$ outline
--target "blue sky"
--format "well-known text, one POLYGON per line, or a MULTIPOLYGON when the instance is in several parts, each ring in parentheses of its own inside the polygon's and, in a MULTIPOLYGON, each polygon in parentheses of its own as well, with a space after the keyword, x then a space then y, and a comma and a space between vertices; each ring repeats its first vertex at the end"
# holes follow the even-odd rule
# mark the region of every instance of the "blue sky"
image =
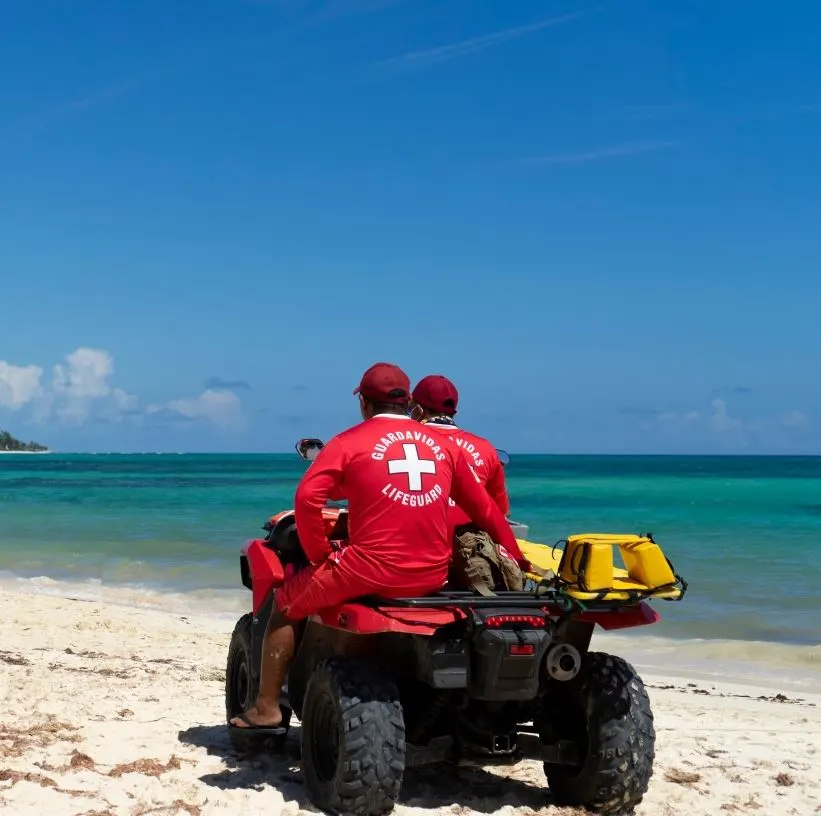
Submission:
POLYGON ((71 2, 6 3, 0 37, 4 68, 0 83, 0 426, 66 450, 286 450, 299 435, 328 435, 358 420, 352 389, 364 367, 381 358, 401 363, 414 380, 433 371, 448 374, 461 389, 463 423, 512 451, 611 452, 821 453, 821 276, 821 68, 819 3, 738 1, 507 2, 392 0, 156 0, 71 2))

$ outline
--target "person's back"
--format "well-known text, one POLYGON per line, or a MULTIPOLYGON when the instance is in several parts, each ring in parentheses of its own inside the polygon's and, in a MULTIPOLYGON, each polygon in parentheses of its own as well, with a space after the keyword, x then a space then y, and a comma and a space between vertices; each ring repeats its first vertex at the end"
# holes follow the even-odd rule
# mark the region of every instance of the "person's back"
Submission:
MULTIPOLYGON (((485 438, 459 427, 453 419, 458 407, 458 391, 451 381, 440 375, 429 375, 421 380, 412 392, 414 406, 413 415, 425 428, 451 440, 462 450, 477 478, 505 517, 510 513, 510 504, 506 486, 504 469, 494 446, 485 438)), ((468 513, 451 503, 451 522, 454 527, 469 523, 468 513)))
POLYGON ((494 502, 505 516, 509 515, 510 509, 509 497, 506 488, 505 473, 496 449, 489 440, 455 425, 441 424, 435 420, 424 424, 440 433, 445 434, 462 449, 480 482, 485 488, 494 502))
MULTIPOLYGON (((311 493, 316 480, 336 479, 348 501, 348 527, 349 545, 338 560, 341 569, 367 575, 377 583, 394 590, 432 588, 444 583, 451 546, 447 533, 448 504, 458 455, 451 442, 421 428, 418 423, 401 414, 379 414, 332 438, 312 465, 301 485, 297 503, 311 493)), ((304 521, 299 531, 304 540, 304 521)))

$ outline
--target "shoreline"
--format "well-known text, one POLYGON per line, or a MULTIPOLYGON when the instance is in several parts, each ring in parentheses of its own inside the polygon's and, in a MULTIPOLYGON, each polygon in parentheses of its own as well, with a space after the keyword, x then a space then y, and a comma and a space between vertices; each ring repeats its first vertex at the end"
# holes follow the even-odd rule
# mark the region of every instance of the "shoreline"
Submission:
MULTIPOLYGON (((0 588, 0 740, 5 762, 0 777, 0 805, 21 816, 99 814, 118 816, 153 813, 182 814, 251 813, 290 816, 315 810, 306 799, 299 761, 299 726, 294 723, 284 756, 240 757, 232 748, 226 732, 223 693, 225 662, 233 621, 212 615, 186 614, 0 588)), ((821 781, 813 769, 821 752, 821 694, 787 691, 764 681, 752 686, 720 679, 677 678, 668 671, 640 670, 651 699, 655 719, 656 759, 649 790, 635 816, 713 816, 720 813, 815 814, 821 802, 821 781)), ((440 766, 408 770, 396 816, 511 816, 583 816, 583 811, 552 806, 540 762, 520 761, 512 765, 454 768, 444 774, 440 766)), ((593 644, 596 649, 615 647, 621 642, 608 635, 593 644)))
MULTIPOLYGON (((673 636, 652 625, 630 630, 607 632, 596 628, 591 649, 601 648, 623 656, 643 671, 679 678, 696 679, 706 682, 723 679, 749 685, 777 686, 797 692, 821 693, 821 640, 813 644, 788 643, 779 641, 673 636)), ((46 577, 24 578, 0 572, 0 598, 9 595, 96 604, 124 611, 136 610, 200 620, 202 624, 229 636, 237 619, 250 610, 251 593, 243 587, 186 591, 134 585, 108 584, 98 580, 66 581, 46 577)), ((658 602, 652 605, 663 614, 664 604, 658 602)))

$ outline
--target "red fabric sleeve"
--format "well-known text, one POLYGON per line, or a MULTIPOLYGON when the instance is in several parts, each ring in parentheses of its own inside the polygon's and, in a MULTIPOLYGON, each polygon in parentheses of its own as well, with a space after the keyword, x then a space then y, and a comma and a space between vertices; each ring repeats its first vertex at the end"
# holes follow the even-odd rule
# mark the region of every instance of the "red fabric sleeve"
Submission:
POLYGON ((458 506, 465 511, 473 522, 488 532, 493 540, 500 545, 524 568, 528 564, 507 521, 486 490, 477 480, 476 476, 464 455, 460 451, 456 455, 455 468, 451 491, 451 496, 458 506))
POLYGON ((504 516, 508 516, 510 512, 510 503, 508 494, 506 489, 505 474, 504 469, 497 457, 494 457, 489 478, 486 484, 486 489, 504 516))
POLYGON ((347 454, 341 441, 335 438, 329 441, 309 467, 297 487, 294 504, 296 527, 303 550, 309 561, 313 564, 321 563, 332 551, 326 535, 322 511, 330 497, 341 496, 342 479, 347 462, 347 454))

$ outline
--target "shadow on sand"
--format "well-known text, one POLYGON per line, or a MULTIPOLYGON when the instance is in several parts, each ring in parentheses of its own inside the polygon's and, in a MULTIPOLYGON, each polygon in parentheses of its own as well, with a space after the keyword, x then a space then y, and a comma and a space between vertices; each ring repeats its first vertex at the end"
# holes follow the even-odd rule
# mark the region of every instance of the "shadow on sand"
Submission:
MULTIPOLYGON (((537 811, 553 803, 543 778, 533 784, 506 776, 513 769, 500 766, 498 775, 481 768, 469 766, 434 765, 406 770, 399 802, 404 805, 426 808, 436 808, 453 805, 465 806, 482 813, 492 813, 506 805, 531 808, 537 811)), ((234 748, 225 725, 195 726, 179 733, 180 742, 207 750, 208 754, 221 758, 226 768, 222 772, 203 775, 200 779, 204 784, 224 790, 235 789, 261 790, 270 785, 276 787, 286 800, 293 800, 303 809, 320 812, 307 800, 300 765, 300 726, 291 727, 283 749, 280 745, 276 752, 240 753, 234 748)))

